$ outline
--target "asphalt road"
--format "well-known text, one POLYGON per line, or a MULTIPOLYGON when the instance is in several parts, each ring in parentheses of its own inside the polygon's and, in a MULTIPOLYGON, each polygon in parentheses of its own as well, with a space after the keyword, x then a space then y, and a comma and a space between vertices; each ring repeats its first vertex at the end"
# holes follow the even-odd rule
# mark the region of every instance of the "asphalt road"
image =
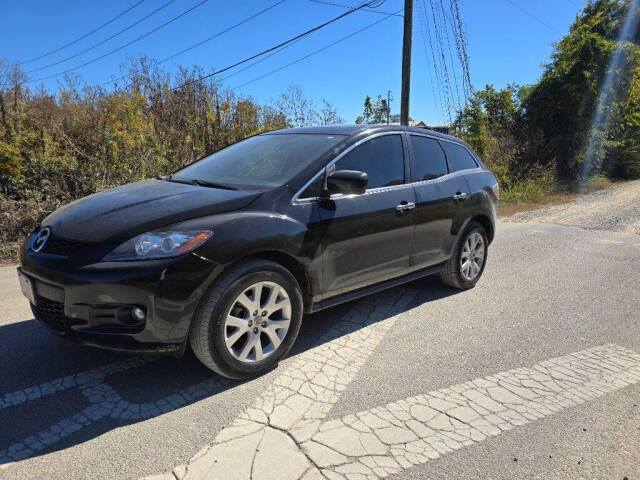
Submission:
MULTIPOLYGON (((430 278, 305 317, 297 347, 278 369, 258 379, 240 383, 219 378, 202 367, 190 353, 185 359, 130 357, 75 345, 53 336, 33 320, 12 267, 0 267, 0 479, 136 478, 171 471, 177 466, 189 464, 189 478, 230 478, 242 476, 242 466, 223 476, 201 463, 217 456, 222 466, 232 455, 206 446, 230 437, 234 420, 288 405, 286 413, 269 421, 280 424, 256 440, 257 452, 285 442, 282 458, 252 455, 255 478, 285 479, 285 470, 302 466, 292 477, 356 479, 390 475, 393 479, 454 478, 640 478, 640 274, 640 235, 587 229, 564 225, 500 222, 483 278, 474 290, 459 293, 430 278), (585 398, 522 420, 509 419, 491 434, 452 444, 428 458, 429 446, 403 463, 393 449, 360 462, 392 462, 386 466, 360 473, 354 466, 359 454, 348 439, 338 446, 340 428, 323 443, 333 449, 314 453, 309 444, 295 445, 297 413, 315 408, 276 393, 298 373, 313 371, 313 361, 326 362, 326 375, 315 372, 303 374, 296 388, 330 383, 329 394, 313 415, 324 423, 321 431, 350 421, 351 415, 431 392, 452 400, 461 388, 448 388, 471 380, 504 378, 497 373, 533 366, 564 365, 569 357, 569 378, 557 383, 570 394, 585 393, 585 398), (593 356, 600 384, 583 384, 571 377, 581 371, 570 362, 593 356), (622 374, 613 372, 620 357, 626 358, 622 374), (323 477, 313 476, 324 464, 323 477), (342 361, 348 368, 331 368, 342 361), (200 461, 191 457, 202 451, 200 461)), ((403 422, 383 434, 414 437, 403 422)), ((454 416, 449 409, 444 419, 459 418, 465 422, 464 410, 454 416)), ((239 438, 250 443, 253 434, 239 438)), ((312 438, 322 443, 322 433, 312 438)))

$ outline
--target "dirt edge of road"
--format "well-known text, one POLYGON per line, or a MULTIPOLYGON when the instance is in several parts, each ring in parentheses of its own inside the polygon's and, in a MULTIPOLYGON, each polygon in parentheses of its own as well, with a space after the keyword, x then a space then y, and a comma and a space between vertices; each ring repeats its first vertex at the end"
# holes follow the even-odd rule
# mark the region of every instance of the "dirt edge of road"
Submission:
POLYGON ((615 231, 629 233, 640 234, 640 179, 614 185, 608 188, 580 196, 569 202, 553 205, 549 205, 533 210, 521 212, 500 218, 506 222, 549 223, 581 227, 586 229, 615 231))

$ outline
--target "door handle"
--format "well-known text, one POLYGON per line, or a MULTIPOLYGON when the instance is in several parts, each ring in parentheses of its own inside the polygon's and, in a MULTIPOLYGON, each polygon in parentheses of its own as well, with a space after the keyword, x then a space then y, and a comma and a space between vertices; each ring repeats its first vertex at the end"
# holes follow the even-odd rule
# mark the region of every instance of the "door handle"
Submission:
POLYGON ((466 199, 468 195, 464 192, 458 192, 451 198, 457 201, 466 199))
POLYGON ((396 211, 401 212, 411 210, 415 208, 415 204, 416 203, 403 201, 403 202, 396 206, 396 211))

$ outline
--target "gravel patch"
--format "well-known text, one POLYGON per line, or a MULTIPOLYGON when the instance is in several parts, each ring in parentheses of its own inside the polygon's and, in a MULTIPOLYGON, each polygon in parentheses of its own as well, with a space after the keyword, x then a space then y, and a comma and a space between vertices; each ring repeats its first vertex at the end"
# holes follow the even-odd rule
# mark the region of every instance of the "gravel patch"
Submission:
POLYGON ((536 210, 521 212, 501 219, 508 222, 521 222, 550 223, 575 226, 587 229, 616 231, 629 233, 640 234, 640 181, 636 180, 616 185, 606 189, 584 195, 568 203, 544 207, 536 210))

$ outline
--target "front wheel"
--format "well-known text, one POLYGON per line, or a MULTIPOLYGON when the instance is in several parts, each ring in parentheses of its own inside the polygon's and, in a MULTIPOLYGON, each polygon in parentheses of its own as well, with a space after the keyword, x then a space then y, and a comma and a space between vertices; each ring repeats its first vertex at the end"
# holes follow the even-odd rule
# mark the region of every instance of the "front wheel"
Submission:
POLYGON ((214 371, 226 377, 238 379, 250 378, 272 369, 290 350, 299 332, 303 309, 301 292, 295 277, 286 269, 277 263, 265 260, 251 260, 233 267, 221 277, 205 296, 196 315, 189 337, 192 349, 201 362, 214 371))
POLYGON ((482 225, 476 222, 470 222, 462 234, 458 243, 452 256, 447 262, 444 269, 440 274, 441 280, 446 284, 455 288, 462 289, 469 289, 475 286, 483 273, 487 258, 488 252, 488 243, 485 229, 482 225))

